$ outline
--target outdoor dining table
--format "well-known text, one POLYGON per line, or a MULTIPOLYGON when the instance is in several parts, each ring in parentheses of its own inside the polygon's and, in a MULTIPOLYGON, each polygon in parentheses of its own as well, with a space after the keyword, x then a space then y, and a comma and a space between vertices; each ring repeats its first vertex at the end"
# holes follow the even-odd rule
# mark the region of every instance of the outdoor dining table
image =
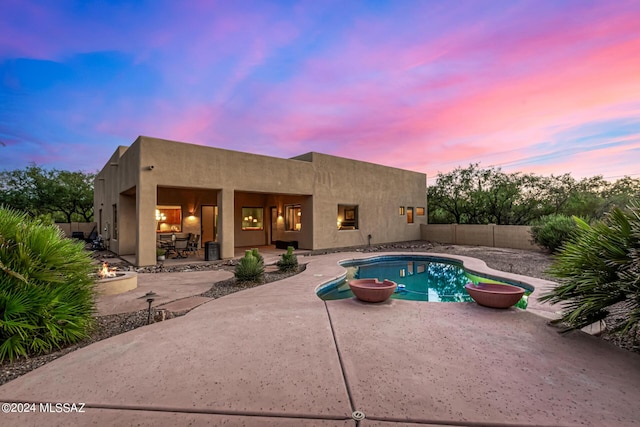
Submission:
POLYGON ((159 241, 160 248, 165 249, 167 257, 171 254, 175 254, 174 259, 181 258, 186 258, 187 256, 186 254, 188 238, 175 238, 175 240, 163 240, 159 241))

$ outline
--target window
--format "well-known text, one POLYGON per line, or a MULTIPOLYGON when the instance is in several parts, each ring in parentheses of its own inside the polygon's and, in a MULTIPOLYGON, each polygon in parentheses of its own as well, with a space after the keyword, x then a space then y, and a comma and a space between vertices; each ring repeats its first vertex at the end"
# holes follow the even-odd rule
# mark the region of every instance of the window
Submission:
POLYGON ((117 204, 113 204, 113 234, 112 236, 114 240, 118 240, 118 215, 117 204))
POLYGON ((242 207, 242 230, 246 231, 250 231, 263 230, 263 217, 264 209, 261 207, 242 207))
POLYGON ((339 230, 354 230, 358 229, 358 205, 338 205, 337 225, 339 230))
POLYGON ((182 206, 170 206, 158 205, 155 210, 156 232, 161 233, 169 233, 182 232, 182 206))
POLYGON ((414 223, 413 211, 413 207, 407 207, 407 223, 414 223))
POLYGON ((301 205, 285 205, 285 231, 301 231, 301 205))
POLYGON ((425 208, 423 207, 416 207, 416 215, 419 216, 424 216, 425 214, 425 208))
POLYGON ((399 209, 399 215, 403 216, 404 214, 405 216, 405 208, 404 206, 400 206, 399 209))

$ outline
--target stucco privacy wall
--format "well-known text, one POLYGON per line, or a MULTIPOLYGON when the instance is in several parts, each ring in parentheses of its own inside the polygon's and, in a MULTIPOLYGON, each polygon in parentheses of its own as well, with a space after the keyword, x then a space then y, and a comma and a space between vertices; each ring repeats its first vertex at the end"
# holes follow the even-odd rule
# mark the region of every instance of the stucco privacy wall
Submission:
MULTIPOLYGON (((113 205, 118 203, 118 229, 127 231, 110 238, 111 249, 120 254, 136 254, 137 265, 155 265, 156 226, 154 210, 164 196, 170 199, 169 192, 205 191, 209 204, 215 193, 218 210, 218 237, 223 258, 233 257, 234 246, 265 244, 271 240, 269 223, 263 233, 248 233, 240 229, 241 207, 257 203, 267 209, 275 205, 280 213, 285 203, 300 203, 302 207, 302 228, 300 232, 289 232, 287 240, 298 240, 302 248, 317 249, 366 244, 370 233, 373 243, 419 239, 421 224, 426 224, 426 216, 414 216, 414 224, 407 224, 407 217, 399 214, 399 206, 426 207, 426 175, 419 173, 315 153, 311 153, 292 159, 283 159, 140 136, 130 147, 119 147, 96 179, 95 206, 103 209, 103 229, 113 232, 113 205), (358 230, 338 230, 336 221, 339 204, 358 206, 358 230)), ((280 237, 284 230, 277 225, 274 230, 280 237)), ((183 217, 185 209, 182 197, 183 217)))
POLYGON ((542 248, 531 242, 532 238, 530 233, 531 227, 527 226, 505 225, 496 225, 492 224, 484 225, 460 224, 426 224, 421 226, 421 239, 434 242, 451 244, 484 246, 532 250, 539 250, 542 248))
POLYGON ((72 222, 70 223, 54 223, 64 233, 66 237, 71 237, 73 232, 83 232, 85 237, 88 238, 95 227, 97 230, 97 224, 94 222, 72 222))

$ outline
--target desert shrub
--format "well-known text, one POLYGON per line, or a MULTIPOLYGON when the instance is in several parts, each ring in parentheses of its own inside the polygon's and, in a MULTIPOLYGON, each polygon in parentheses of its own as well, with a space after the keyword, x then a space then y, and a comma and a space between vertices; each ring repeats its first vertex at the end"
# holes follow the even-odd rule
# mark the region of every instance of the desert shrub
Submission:
POLYGON ((532 226, 531 231, 534 242, 540 246, 545 248, 555 254, 576 230, 576 223, 573 218, 563 215, 549 215, 541 218, 532 226))
POLYGON ((91 331, 94 309, 93 291, 95 279, 90 275, 93 269, 90 255, 83 250, 83 243, 64 238, 63 234, 55 225, 48 225, 39 220, 30 219, 26 214, 0 206, 0 362, 6 359, 13 360, 17 357, 43 353, 86 338, 91 331))
POLYGON ((264 260, 262 255, 259 252, 257 248, 252 248, 251 251, 252 255, 259 261, 257 262, 264 264, 264 260))
POLYGON ((236 279, 240 282, 261 282, 264 274, 264 264, 261 255, 258 259, 253 253, 253 250, 247 250, 244 257, 240 259, 238 264, 236 265, 234 274, 236 279))
POLYGON ((542 301, 563 304, 562 320, 571 328, 580 328, 602 319, 608 315, 610 306, 617 303, 623 303, 624 307, 623 321, 620 326, 621 330, 636 329, 640 322, 640 204, 625 210, 615 208, 600 221, 591 226, 584 221, 577 220, 577 232, 560 251, 550 269, 550 273, 558 279, 559 286, 541 297, 542 301))
POLYGON ((297 256, 293 253, 294 249, 292 246, 288 246, 286 253, 282 254, 282 258, 276 263, 280 271, 285 272, 297 270, 298 264, 297 256))

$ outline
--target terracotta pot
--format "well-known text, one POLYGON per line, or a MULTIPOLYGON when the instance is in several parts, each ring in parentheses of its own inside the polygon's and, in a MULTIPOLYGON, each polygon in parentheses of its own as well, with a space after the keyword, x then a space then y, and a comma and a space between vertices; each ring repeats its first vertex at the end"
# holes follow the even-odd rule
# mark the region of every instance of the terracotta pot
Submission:
POLYGON ((386 279, 382 282, 380 282, 376 279, 354 279, 349 282, 349 285, 353 293, 359 300, 367 302, 382 302, 387 300, 394 292, 397 286, 395 282, 386 279))
POLYGON ((525 292, 524 289, 516 286, 505 284, 481 283, 475 284, 470 282, 465 287, 466 290, 476 303, 483 306, 494 308, 508 308, 516 304, 521 299, 525 292))

